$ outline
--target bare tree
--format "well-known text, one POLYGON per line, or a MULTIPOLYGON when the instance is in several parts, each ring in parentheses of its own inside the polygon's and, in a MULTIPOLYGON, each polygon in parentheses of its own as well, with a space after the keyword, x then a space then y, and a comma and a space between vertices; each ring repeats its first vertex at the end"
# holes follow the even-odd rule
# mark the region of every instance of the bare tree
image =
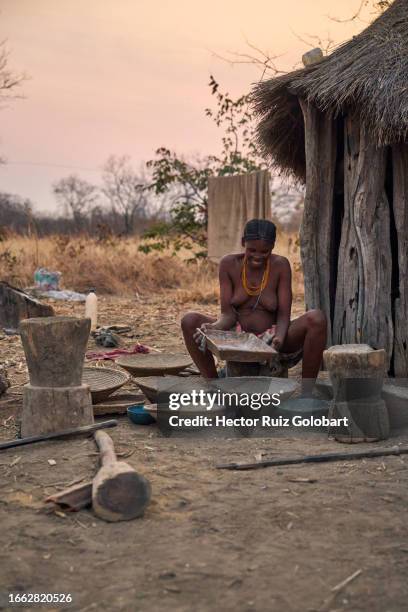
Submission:
POLYGON ((131 167, 129 156, 116 156, 112 155, 108 159, 103 168, 102 180, 103 182, 102 191, 114 212, 123 218, 125 234, 129 234, 133 232, 135 221, 137 217, 145 217, 147 212, 148 200, 146 189, 146 179, 142 172, 138 173, 131 167))
POLYGON ((2 102, 7 99, 19 97, 23 97, 17 91, 22 82, 28 78, 26 74, 13 72, 9 67, 9 52, 6 45, 6 41, 0 41, 0 101, 2 102))
MULTIPOLYGON (((6 40, 0 41, 0 108, 5 105, 6 100, 13 98, 23 97, 18 93, 18 89, 22 82, 28 78, 26 74, 13 72, 9 67, 9 52, 6 45, 6 40)), ((2 157, 0 157, 0 164, 5 163, 6 160, 2 157)))
POLYGON ((3 192, 0 192, 0 227, 6 227, 13 232, 24 233, 30 229, 30 216, 33 204, 29 199, 24 199, 17 195, 3 192))
POLYGON ((61 179, 53 184, 53 192, 59 205, 61 206, 65 214, 71 214, 78 231, 84 228, 84 222, 86 215, 89 211, 90 207, 96 200, 98 196, 97 187, 73 174, 69 176, 61 179))
POLYGON ((393 0, 359 0, 359 3, 354 13, 349 17, 342 19, 335 17, 330 17, 331 20, 340 23, 353 22, 351 21, 361 20, 363 12, 368 8, 371 12, 371 16, 376 17, 392 5, 393 0))
MULTIPOLYGON (((260 81, 264 78, 272 78, 286 73, 288 71, 280 69, 278 62, 280 56, 272 53, 270 51, 262 49, 245 38, 246 47, 248 48, 246 52, 229 51, 224 56, 217 53, 213 52, 213 56, 231 65, 247 64, 253 66, 261 72, 260 81)), ((328 19, 334 22, 341 23, 351 22, 357 20, 361 20, 364 14, 368 11, 368 17, 370 21, 388 8, 392 4, 393 0, 356 0, 356 8, 352 15, 343 19, 333 16, 327 15, 328 19)), ((326 38, 321 36, 306 34, 302 36, 294 32, 292 32, 296 38, 311 48, 318 46, 322 49, 325 56, 333 51, 336 46, 334 41, 328 33, 326 38)), ((300 68, 298 64, 292 68, 300 68)))

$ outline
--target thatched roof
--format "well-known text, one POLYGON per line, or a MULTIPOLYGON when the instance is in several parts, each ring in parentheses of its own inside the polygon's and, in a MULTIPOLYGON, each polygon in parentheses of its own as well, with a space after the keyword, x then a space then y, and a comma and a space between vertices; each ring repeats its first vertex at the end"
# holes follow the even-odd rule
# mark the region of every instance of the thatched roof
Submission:
POLYGON ((351 109, 359 114, 361 120, 371 133, 375 142, 380 146, 408 140, 408 0, 395 0, 391 7, 360 34, 337 48, 332 54, 319 63, 258 84, 253 89, 254 108, 260 118, 258 126, 258 138, 262 151, 276 167, 303 180, 305 172, 304 143, 304 126, 298 96, 306 99, 323 111, 337 114, 351 109))

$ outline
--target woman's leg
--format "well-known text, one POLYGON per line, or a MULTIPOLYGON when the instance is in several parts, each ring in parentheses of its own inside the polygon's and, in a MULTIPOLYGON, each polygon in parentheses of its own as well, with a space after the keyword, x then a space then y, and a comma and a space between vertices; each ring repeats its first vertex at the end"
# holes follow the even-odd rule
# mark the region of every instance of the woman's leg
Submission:
POLYGON ((327 334, 327 321, 324 313, 320 310, 310 310, 290 323, 286 338, 280 350, 286 353, 291 353, 303 348, 302 375, 302 389, 305 394, 311 394, 317 376, 321 365, 323 352, 326 346, 327 334))
POLYGON ((200 326, 204 323, 212 323, 216 321, 216 319, 196 312, 190 312, 182 317, 181 326, 187 350, 198 368, 202 376, 206 378, 217 378, 218 376, 213 356, 210 351, 206 350, 204 353, 200 351, 193 337, 193 335, 200 326))

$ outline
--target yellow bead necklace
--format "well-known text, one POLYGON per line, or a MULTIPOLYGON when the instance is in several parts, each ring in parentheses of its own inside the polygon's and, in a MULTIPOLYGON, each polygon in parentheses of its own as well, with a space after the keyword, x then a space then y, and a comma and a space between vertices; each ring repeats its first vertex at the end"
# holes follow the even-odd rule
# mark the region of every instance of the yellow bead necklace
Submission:
POLYGON ((246 266, 247 262, 247 258, 245 255, 244 259, 241 273, 241 277, 243 286, 246 293, 251 296, 255 296, 259 295, 265 288, 268 282, 270 267, 270 259, 269 257, 267 263, 260 285, 256 286, 252 285, 249 285, 247 278, 247 273, 246 266))

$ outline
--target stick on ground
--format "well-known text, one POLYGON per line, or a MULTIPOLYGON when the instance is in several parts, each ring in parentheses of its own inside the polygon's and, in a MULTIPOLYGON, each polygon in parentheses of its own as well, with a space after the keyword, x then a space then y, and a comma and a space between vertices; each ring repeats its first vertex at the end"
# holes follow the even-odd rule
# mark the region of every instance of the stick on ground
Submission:
POLYGON ((102 422, 88 425, 53 433, 11 440, 9 441, 0 443, 0 450, 2 450, 19 446, 56 439, 77 435, 83 435, 91 433, 101 429, 110 428, 117 426, 117 420, 109 420, 102 422))
POLYGON ((374 458, 376 457, 408 454, 408 447, 401 447, 395 446, 393 447, 344 453, 329 453, 299 457, 266 460, 253 463, 245 463, 241 464, 235 463, 217 465, 215 469, 240 470, 250 470, 268 467, 289 465, 307 463, 312 463, 351 460, 350 459, 374 458))

